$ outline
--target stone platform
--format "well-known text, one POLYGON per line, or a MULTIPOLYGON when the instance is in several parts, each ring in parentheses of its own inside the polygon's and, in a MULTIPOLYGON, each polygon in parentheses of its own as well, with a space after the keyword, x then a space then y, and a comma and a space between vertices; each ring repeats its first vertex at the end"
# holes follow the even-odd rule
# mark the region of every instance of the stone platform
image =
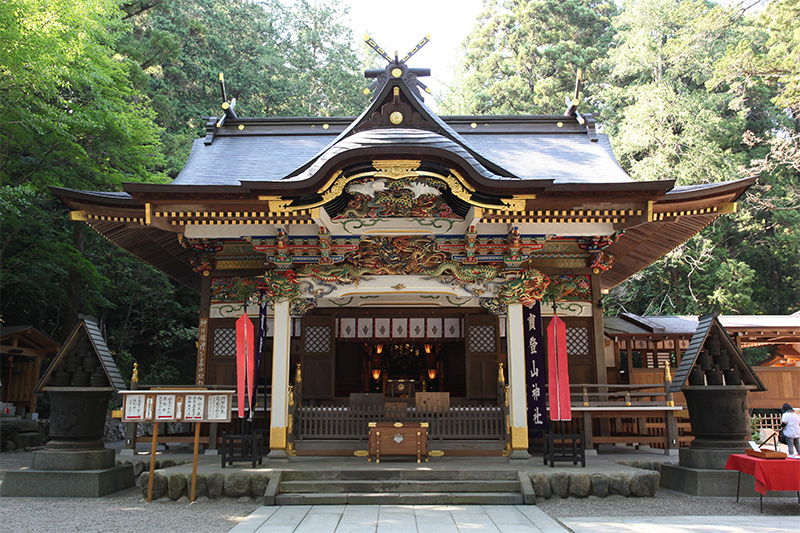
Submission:
POLYGON ((4 497, 100 497, 135 486, 134 470, 132 465, 115 465, 115 450, 57 451, 44 450, 33 453, 32 469, 25 470, 7 471, 0 489, 0 494, 4 497))
MULTIPOLYGON (((733 449, 727 450, 682 448, 680 452, 679 464, 663 464, 661 470, 661 487, 682 492, 696 496, 736 497, 738 488, 740 497, 756 497, 760 495, 755 491, 755 481, 752 476, 745 474, 740 476, 737 471, 725 470, 725 465, 731 453, 744 453, 744 449, 733 449)), ((786 491, 770 491, 769 497, 796 497, 797 493, 786 491)))
MULTIPOLYGON (((199 457, 196 498, 249 497, 263 498, 265 505, 362 504, 531 504, 536 498, 605 496, 616 495, 639 497, 653 496, 658 488, 660 463, 652 458, 665 459, 663 455, 637 460, 628 456, 628 465, 615 462, 616 456, 612 454, 608 457, 587 457, 587 467, 569 465, 552 468, 544 466, 540 454, 527 461, 511 461, 505 457, 434 457, 427 464, 405 459, 384 459, 378 464, 361 457, 295 457, 281 461, 265 459, 263 465, 253 468, 248 465, 221 468, 219 459, 207 456, 199 457)), ((185 457, 186 463, 155 470, 153 498, 186 501, 191 490, 192 457, 185 457)), ((146 496, 149 474, 149 455, 129 459, 141 473, 138 485, 146 496)), ((160 466, 166 464, 166 454, 159 458, 160 466)))

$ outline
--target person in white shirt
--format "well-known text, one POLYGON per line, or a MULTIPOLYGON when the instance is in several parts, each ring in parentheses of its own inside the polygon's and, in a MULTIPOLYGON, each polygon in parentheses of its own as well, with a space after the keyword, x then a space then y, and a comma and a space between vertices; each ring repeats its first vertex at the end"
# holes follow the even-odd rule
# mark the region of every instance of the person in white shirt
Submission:
POLYGON ((786 440, 788 448, 788 452, 790 455, 795 454, 800 455, 800 415, 798 415, 788 403, 785 403, 782 408, 783 412, 781 419, 782 432, 786 440))

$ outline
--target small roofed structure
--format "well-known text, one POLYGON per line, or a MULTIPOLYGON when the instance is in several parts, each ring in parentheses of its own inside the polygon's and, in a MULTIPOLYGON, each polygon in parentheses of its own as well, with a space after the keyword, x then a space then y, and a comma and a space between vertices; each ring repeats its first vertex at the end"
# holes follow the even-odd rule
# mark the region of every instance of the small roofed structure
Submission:
POLYGON ((31 325, 4 327, 0 328, 0 380, 2 384, 2 392, 0 400, 9 405, 4 405, 1 414, 10 414, 11 404, 16 409, 21 408, 31 413, 36 412, 37 398, 33 391, 40 376, 42 359, 56 353, 59 349, 58 343, 31 325), (7 408, 10 413, 5 413, 7 408))
POLYGON ((125 384, 102 335, 95 318, 81 314, 81 318, 49 367, 36 386, 34 391, 38 393, 55 390, 78 387, 112 391, 116 393, 126 388, 125 384))
POLYGON ((672 394, 682 392, 687 403, 694 439, 690 445, 693 450, 731 450, 743 448, 749 437, 749 420, 746 401, 748 391, 765 391, 766 389, 713 313, 700 317, 696 331, 668 389, 672 394))
MULTIPOLYGON (((609 371, 609 382, 636 384, 660 383, 664 364, 668 361, 672 367, 679 366, 699 323, 696 316, 640 316, 625 312, 617 317, 606 317, 604 321, 605 336, 612 342, 607 348, 607 363, 609 371)), ((791 315, 719 315, 717 319, 737 348, 742 349, 758 346, 772 346, 775 350, 772 356, 755 364, 753 370, 765 386, 767 390, 748 394, 748 406, 752 409, 776 409, 785 402, 800 404, 800 317, 798 313, 791 315)), ((680 395, 676 400, 681 403, 680 395)))
POLYGON ((750 390, 762 391, 766 389, 718 320, 716 314, 708 314, 699 318, 697 328, 687 349, 674 375, 669 391, 673 393, 680 392, 688 386, 743 386, 750 390))

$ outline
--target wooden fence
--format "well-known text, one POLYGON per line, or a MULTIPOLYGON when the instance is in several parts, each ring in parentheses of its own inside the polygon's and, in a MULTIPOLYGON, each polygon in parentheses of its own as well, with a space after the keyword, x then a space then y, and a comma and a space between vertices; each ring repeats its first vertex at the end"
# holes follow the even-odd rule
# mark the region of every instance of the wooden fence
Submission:
POLYGON ((368 427, 369 422, 391 421, 396 422, 428 422, 429 440, 457 439, 462 440, 505 440, 505 421, 502 406, 453 406, 446 410, 432 411, 423 411, 411 406, 401 409, 383 408, 379 406, 353 409, 347 406, 300 406, 295 409, 295 440, 332 439, 348 439, 367 440, 369 432, 368 427))

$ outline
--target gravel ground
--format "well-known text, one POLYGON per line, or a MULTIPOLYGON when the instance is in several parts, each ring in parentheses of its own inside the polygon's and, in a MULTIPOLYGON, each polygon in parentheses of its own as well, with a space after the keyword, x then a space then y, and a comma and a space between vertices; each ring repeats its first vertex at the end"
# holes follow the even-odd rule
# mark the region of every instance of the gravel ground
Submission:
MULTIPOLYGON (((193 504, 185 504, 164 500, 147 504, 138 488, 130 490, 100 498, 51 499, 19 498, 0 498, 0 529, 4 532, 49 533, 72 532, 103 532, 150 533, 155 530, 179 533, 221 532, 229 530, 261 505, 253 498, 211 500, 203 499, 193 504)), ((759 516, 759 498, 743 498, 737 503, 734 498, 700 498, 660 488, 655 498, 627 498, 619 496, 538 500, 537 505, 550 516, 560 520, 572 517, 672 516, 759 516)), ((768 498, 764 499, 764 516, 800 516, 800 506, 795 498, 768 498)), ((6 471, 30 467, 32 457, 31 452, 0 453, 0 483, 6 471)))
MULTIPOLYGON (((45 500, 38 498, 0 498, 0 532, 49 533, 76 532, 96 533, 122 532, 131 533, 161 531, 176 533, 224 532, 229 530, 259 507, 262 503, 250 498, 239 500, 225 498, 218 500, 202 499, 193 504, 182 504, 168 500, 147 503, 138 487, 101 498, 53 498, 45 500)), ((6 471, 31 467, 32 452, 0 452, 0 483, 6 471)))

